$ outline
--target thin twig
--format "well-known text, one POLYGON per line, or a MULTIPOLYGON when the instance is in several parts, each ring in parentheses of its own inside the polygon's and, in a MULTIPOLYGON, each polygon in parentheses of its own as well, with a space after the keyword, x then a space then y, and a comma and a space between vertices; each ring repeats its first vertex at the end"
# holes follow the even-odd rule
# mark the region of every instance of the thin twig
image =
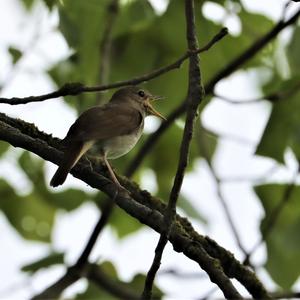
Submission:
MULTIPOLYGON (((107 84, 109 76, 110 70, 111 51, 112 45, 112 35, 114 26, 117 19, 119 8, 119 0, 111 0, 107 7, 107 19, 103 34, 103 37, 100 44, 100 56, 101 62, 100 60, 99 75, 99 85, 107 84)), ((102 93, 98 93, 97 98, 97 102, 101 104, 102 97, 102 93)))
MULTIPOLYGON (((294 291, 296 292, 292 291, 288 291, 284 292, 280 292, 272 293, 271 294, 272 299, 300 299, 300 292, 294 291)), ((299 3, 300 0, 298 0, 299 3)))
POLYGON ((261 97, 251 99, 241 100, 236 99, 232 99, 228 97, 217 94, 214 91, 213 96, 228 103, 238 105, 253 104, 266 100, 268 100, 273 103, 276 103, 280 101, 288 99, 288 98, 300 90, 300 80, 299 82, 288 89, 275 92, 261 97))
MULTIPOLYGON (((142 299, 151 299, 154 280, 161 263, 163 252, 169 238, 171 227, 175 217, 177 200, 180 192, 184 177, 186 168, 188 164, 188 158, 190 143, 193 135, 194 121, 197 114, 198 107, 204 96, 204 90, 202 86, 202 81, 199 63, 199 58, 197 54, 190 57, 189 70, 189 82, 187 102, 187 113, 180 151, 179 160, 173 186, 170 195, 168 204, 164 214, 164 220, 163 229, 155 251, 155 255, 151 266, 147 274, 142 295, 142 299)), ((210 269, 207 263, 213 260, 202 248, 197 250, 202 252, 200 253, 201 260, 200 265, 209 275, 212 281, 218 285, 226 297, 237 299, 241 298, 240 294, 237 291, 226 276, 221 269, 210 269)), ((192 51, 197 48, 198 43, 196 35, 194 8, 194 0, 185 0, 185 9, 187 29, 186 33, 187 37, 188 48, 192 51)))
POLYGON ((111 199, 108 199, 108 201, 105 201, 103 206, 101 210, 101 216, 92 232, 92 233, 82 253, 78 259, 75 265, 79 268, 82 268, 88 260, 88 258, 95 244, 100 233, 103 229, 107 223, 112 212, 113 211, 114 203, 111 199))
MULTIPOLYGON (((188 163, 188 156, 190 143, 193 133, 194 119, 196 116, 197 109, 200 102, 203 98, 204 94, 202 86, 201 76, 199 64, 199 59, 197 54, 190 57, 189 70, 189 87, 187 101, 187 114, 184 131, 181 144, 178 164, 173 186, 171 191, 167 208, 164 215, 164 227, 155 250, 155 255, 151 266, 146 277, 142 298, 146 300, 151 299, 152 295, 152 290, 156 274, 160 266, 163 252, 169 238, 170 230, 176 211, 177 200, 180 192, 186 168, 188 163)), ((192 54, 194 49, 196 49, 198 44, 196 36, 195 28, 194 5, 193 0, 185 0, 185 7, 187 30, 187 36, 188 46, 192 54)))
POLYGON ((238 176, 228 177, 221 178, 219 175, 219 180, 223 183, 230 183, 235 182, 233 183, 242 182, 252 182, 252 184, 261 184, 262 182, 266 182, 266 180, 270 178, 273 174, 277 172, 279 168, 277 163, 272 163, 274 164, 261 174, 257 176, 253 177, 249 176, 238 176))
POLYGON ((109 84, 96 86, 86 86, 81 83, 68 83, 64 85, 59 89, 53 92, 38 96, 32 96, 21 98, 16 97, 10 98, 0 98, 0 103, 13 105, 26 104, 26 103, 43 101, 63 96, 74 95, 78 95, 82 93, 89 92, 98 92, 106 90, 130 85, 134 85, 151 80, 164 74, 172 70, 176 69, 180 67, 184 61, 193 55, 201 53, 209 50, 215 43, 223 38, 228 32, 226 28, 222 28, 211 41, 208 42, 208 44, 201 48, 196 49, 192 51, 188 51, 178 59, 172 63, 168 65, 155 70, 151 72, 129 80, 121 81, 109 84))
POLYGON ((176 269, 171 268, 169 269, 165 269, 158 272, 159 275, 169 275, 173 276, 177 278, 180 278, 184 280, 196 279, 198 279, 196 280, 208 278, 207 277, 206 273, 202 272, 203 273, 195 272, 184 272, 176 270, 176 269))
POLYGON ((63 291, 68 287, 80 279, 80 277, 77 273, 72 271, 72 269, 68 269, 64 276, 63 276, 52 285, 47 288, 38 294, 31 298, 31 300, 35 300, 54 299, 58 299, 62 291, 63 291))
MULTIPOLYGON (((219 72, 204 86, 206 95, 212 94, 214 90, 215 85, 220 81, 233 73, 249 60, 252 58, 273 39, 284 29, 290 25, 296 22, 300 14, 300 10, 289 19, 285 22, 280 21, 268 32, 260 38, 254 42, 251 46, 244 51, 238 56, 230 62, 219 72)), ((173 122, 185 112, 186 106, 186 102, 184 101, 176 107, 167 117, 167 121, 162 123, 156 131, 150 135, 143 145, 140 149, 131 165, 131 167, 133 170, 137 168, 146 156, 152 149, 155 144, 159 139, 167 130, 173 123, 173 122)))
POLYGON ((207 151, 207 148, 200 134, 198 134, 197 139, 199 149, 204 158, 205 159, 211 173, 213 179, 215 183, 217 195, 220 203, 222 205, 225 215, 227 221, 232 232, 236 242, 241 251, 242 251, 247 257, 248 253, 243 245, 235 224, 234 223, 233 219, 226 201, 223 195, 221 188, 221 181, 218 176, 218 175, 215 170, 207 151))
POLYGON ((280 20, 274 27, 260 38, 253 43, 250 47, 241 53, 238 57, 234 59, 227 65, 215 76, 213 78, 205 87, 206 93, 211 93, 218 82, 222 79, 228 76, 234 72, 234 71, 238 70, 240 66, 253 57, 272 40, 284 29, 289 26, 295 23, 300 15, 300 8, 295 14, 291 16, 288 20, 284 21, 280 20))

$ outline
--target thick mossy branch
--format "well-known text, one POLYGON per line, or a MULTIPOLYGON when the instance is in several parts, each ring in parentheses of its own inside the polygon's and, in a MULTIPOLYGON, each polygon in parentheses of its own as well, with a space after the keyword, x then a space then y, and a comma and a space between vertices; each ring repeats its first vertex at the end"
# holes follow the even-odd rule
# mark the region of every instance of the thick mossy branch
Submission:
MULTIPOLYGON (((267 292, 254 273, 237 261, 232 254, 208 238, 200 235, 195 231, 187 219, 180 217, 177 213, 176 220, 171 229, 169 240, 173 245, 175 251, 182 252, 191 259, 199 263, 198 255, 202 256, 203 249, 211 258, 215 259, 215 266, 221 266, 227 276, 235 278, 240 281, 241 284, 245 286, 251 295, 256 298, 268 298, 267 292)), ((62 152, 55 146, 59 144, 59 139, 54 139, 49 135, 39 131, 34 125, 0 114, 0 139, 6 141, 15 147, 19 147, 34 153, 46 160, 54 163, 59 164, 62 158, 62 152)), ((116 199, 116 204, 132 216, 161 234, 163 226, 163 213, 165 209, 165 205, 157 198, 151 196, 148 192, 140 190, 138 186, 124 177, 119 177, 121 184, 127 188, 130 193, 120 193, 116 199)), ((92 159, 93 171, 88 163, 83 160, 75 166, 71 172, 72 175, 84 181, 92 187, 102 191, 112 198, 116 193, 116 187, 109 179, 101 174, 105 174, 102 165, 92 159)))

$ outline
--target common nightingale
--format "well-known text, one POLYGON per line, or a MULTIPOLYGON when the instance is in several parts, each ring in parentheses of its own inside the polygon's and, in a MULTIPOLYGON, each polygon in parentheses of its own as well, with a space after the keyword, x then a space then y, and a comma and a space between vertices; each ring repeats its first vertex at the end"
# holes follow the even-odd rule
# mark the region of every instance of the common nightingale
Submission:
POLYGON ((89 109, 82 113, 70 128, 66 136, 63 140, 64 150, 64 155, 61 163, 51 180, 50 185, 55 187, 64 183, 68 174, 82 156, 92 147, 94 147, 99 150, 99 154, 102 158, 108 169, 111 179, 120 187, 122 187, 116 177, 107 159, 115 159, 129 152, 135 145, 141 136, 144 125, 144 120, 146 116, 153 115, 165 119, 160 113, 153 108, 151 102, 160 98, 152 95, 144 89, 134 86, 118 89, 108 103, 102 106, 96 106, 89 109))

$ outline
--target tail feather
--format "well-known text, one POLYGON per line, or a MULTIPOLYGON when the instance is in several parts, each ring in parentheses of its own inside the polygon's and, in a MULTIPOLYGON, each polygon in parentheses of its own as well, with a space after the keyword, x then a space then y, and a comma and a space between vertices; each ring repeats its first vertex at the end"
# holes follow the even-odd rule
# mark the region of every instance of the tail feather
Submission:
POLYGON ((66 149, 63 160, 61 164, 52 178, 50 182, 50 186, 55 187, 56 187, 63 184, 64 183, 69 172, 83 154, 83 143, 77 143, 73 145, 72 145, 66 149))

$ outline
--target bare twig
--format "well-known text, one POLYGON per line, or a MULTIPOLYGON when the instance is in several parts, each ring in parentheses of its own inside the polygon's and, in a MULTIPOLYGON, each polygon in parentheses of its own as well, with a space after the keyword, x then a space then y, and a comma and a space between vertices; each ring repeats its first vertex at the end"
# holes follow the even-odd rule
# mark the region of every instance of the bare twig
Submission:
POLYGON ((216 172, 209 156, 207 152, 207 148, 200 134, 198 134, 197 138, 198 146, 200 151, 206 161, 211 173, 213 179, 215 183, 217 195, 221 205, 222 205, 225 215, 227 221, 235 239, 238 246, 243 253, 247 256, 248 254, 241 241, 241 239, 238 232, 233 220, 232 216, 226 202, 221 189, 221 181, 216 172))
POLYGON ((87 261, 90 254, 95 244, 100 233, 103 229, 107 223, 110 216, 113 210, 114 204, 114 202, 110 199, 108 199, 108 200, 104 202, 104 207, 102 207, 101 212, 101 216, 98 221, 82 253, 78 259, 75 265, 79 268, 82 268, 87 261))
MULTIPOLYGON (((204 86, 206 95, 213 93, 215 85, 221 80, 226 77, 230 75, 240 68, 244 64, 253 57, 273 39, 284 29, 290 25, 296 22, 300 14, 300 10, 291 17, 291 18, 284 22, 280 21, 268 32, 256 41, 240 55, 227 64, 223 69, 219 72, 204 86)), ((143 160, 145 156, 149 153, 157 141, 173 123, 173 122, 185 112, 186 106, 185 100, 176 107, 167 117, 167 121, 162 123, 156 131, 152 134, 149 137, 144 143, 137 154, 131 165, 131 169, 136 169, 140 164, 143 160)))
MULTIPOLYGON (((290 291, 285 291, 287 292, 283 292, 271 293, 272 300, 273 299, 300 299, 300 292, 294 291, 296 292, 290 291)), ((298 0, 299 3, 300 0, 298 0)))
POLYGON ((261 184, 262 182, 266 182, 266 180, 272 176, 278 169, 279 168, 276 162, 272 166, 261 174, 257 176, 253 177, 249 176, 237 176, 221 178, 219 175, 219 180, 223 183, 228 183, 235 182, 233 183, 242 182, 251 182, 254 184, 261 184))
POLYGON ((203 273, 197 272, 184 272, 171 268, 169 269, 165 269, 158 272, 159 275, 169 275, 173 276, 177 278, 180 278, 184 280, 194 279, 198 279, 196 280, 207 278, 207 277, 206 273, 202 272, 203 273))
MULTIPOLYGON (((146 278, 143 292, 142 299, 151 299, 152 295, 152 289, 155 277, 160 265, 163 252, 169 238, 170 230, 176 211, 177 200, 180 192, 186 168, 188 163, 188 159, 189 147, 193 132, 194 120, 198 106, 204 95, 203 89, 201 85, 202 84, 199 63, 199 59, 197 54, 190 57, 189 70, 189 88, 187 100, 187 115, 180 150, 180 154, 176 173, 167 208, 164 215, 164 227, 155 250, 155 255, 153 261, 146 278)), ((192 53, 197 47, 197 41, 195 29, 194 5, 193 0, 185 0, 185 7, 187 30, 187 35, 188 47, 192 53)))
MULTIPOLYGON (((161 263, 162 254, 169 238, 171 228, 176 212, 176 204, 181 188, 185 172, 188 162, 188 156, 190 144, 192 138, 195 118, 197 114, 197 109, 204 96, 204 91, 202 86, 202 82, 198 56, 197 54, 190 57, 189 70, 189 85, 187 101, 187 115, 180 150, 180 154, 176 173, 167 208, 164 214, 164 220, 163 229, 159 241, 155 250, 155 255, 151 267, 148 271, 142 296, 142 299, 151 299, 154 280, 161 263)), ((209 275, 212 281, 218 285, 226 297, 238 299, 242 297, 240 295, 223 272, 221 268, 212 270, 207 263, 214 260, 201 248, 201 260, 200 265, 209 275)), ((188 47, 193 53, 198 44, 196 34, 195 25, 194 4, 194 0, 185 0, 185 9, 187 29, 187 37, 188 47)))
MULTIPOLYGON (((103 37, 100 44, 100 56, 101 62, 100 60, 99 75, 99 85, 107 84, 109 76, 110 70, 110 62, 112 43, 112 38, 113 28, 118 15, 119 7, 119 0, 111 0, 107 7, 107 18, 106 25, 104 29, 103 37)), ((101 98, 102 94, 100 92, 97 96, 97 102, 101 103, 101 98)))
POLYGON ((233 104, 240 105, 257 103, 266 100, 268 100, 273 103, 276 103, 283 100, 287 99, 294 94, 299 91, 300 87, 300 80, 298 83, 288 89, 275 92, 261 97, 250 99, 244 100, 232 99, 228 97, 213 93, 213 96, 228 103, 233 104))
POLYGON ((180 68, 183 62, 191 56, 197 54, 204 52, 210 49, 215 43, 223 38, 228 32, 226 28, 220 29, 220 31, 208 44, 201 48, 192 51, 188 51, 178 59, 172 63, 168 65, 155 70, 151 72, 132 79, 99 86, 86 86, 81 83, 68 83, 63 86, 59 89, 53 92, 46 94, 38 96, 32 96, 21 98, 16 97, 10 98, 0 98, 0 103, 8 104, 12 105, 27 104, 25 103, 44 101, 50 99, 61 97, 61 96, 76 95, 87 92, 98 92, 114 88, 131 85, 135 85, 143 82, 151 80, 168 72, 175 69, 180 68))
POLYGON ((74 269, 68 269, 68 270, 64 276, 63 276, 52 285, 50 286, 46 289, 35 296, 31 298, 31 300, 35 300, 54 299, 58 299, 58 298, 63 290, 64 290, 69 286, 76 282, 76 281, 80 279, 80 277, 76 272, 72 271, 74 269))
POLYGON ((289 26, 293 24, 297 21, 300 14, 300 9, 286 21, 281 20, 268 32, 260 38, 253 43, 250 47, 241 53, 238 57, 233 60, 227 65, 215 76, 213 78, 205 87, 206 93, 212 93, 213 89, 217 82, 231 74, 239 68, 240 66, 253 57, 272 40, 284 29, 289 26))

